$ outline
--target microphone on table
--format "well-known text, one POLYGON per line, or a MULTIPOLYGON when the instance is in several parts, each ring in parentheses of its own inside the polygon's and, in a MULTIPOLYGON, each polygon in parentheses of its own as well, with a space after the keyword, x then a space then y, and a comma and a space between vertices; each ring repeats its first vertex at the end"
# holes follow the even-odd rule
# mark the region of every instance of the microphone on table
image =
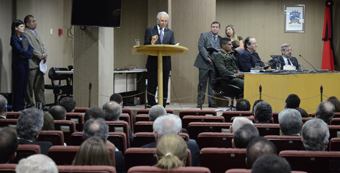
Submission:
POLYGON ((314 70, 310 70, 309 73, 315 73, 319 71, 317 70, 316 69, 311 63, 301 56, 301 53, 299 56, 303 59, 311 66, 312 66, 314 70))

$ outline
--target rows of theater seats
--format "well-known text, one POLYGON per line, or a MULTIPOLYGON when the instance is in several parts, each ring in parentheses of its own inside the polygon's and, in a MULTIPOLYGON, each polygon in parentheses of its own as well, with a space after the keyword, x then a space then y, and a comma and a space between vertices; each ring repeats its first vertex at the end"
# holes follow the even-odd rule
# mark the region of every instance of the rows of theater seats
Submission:
MULTIPOLYGON (((206 167, 212 172, 250 172, 245 162, 246 154, 246 149, 233 149, 231 143, 233 136, 229 129, 234 118, 238 116, 243 116, 252 120, 252 112, 244 111, 231 111, 223 112, 222 116, 217 116, 216 111, 210 110, 183 110, 178 114, 182 120, 183 128, 187 129, 189 134, 183 133, 179 134, 186 140, 195 139, 201 151, 200 158, 201 167, 206 167), (229 169, 242 168, 238 170, 231 170, 229 169)), ((316 172, 328 172, 325 170, 340 170, 340 137, 340 125, 328 125, 330 132, 330 139, 328 151, 320 152, 305 151, 301 140, 301 136, 280 136, 280 130, 277 119, 278 113, 273 113, 272 124, 253 124, 258 128, 260 134, 275 144, 279 155, 286 158, 291 165, 292 170, 300 170, 316 172)), ((110 131, 108 140, 112 142, 118 149, 124 153, 126 171, 133 167, 138 170, 135 166, 142 165, 146 165, 150 166, 156 164, 156 158, 154 157, 155 149, 145 148, 138 148, 141 146, 156 141, 152 130, 152 126, 153 122, 148 121, 148 110, 138 110, 135 119, 135 124, 133 124, 132 110, 124 108, 121 118, 122 121, 115 122, 107 121, 110 131), (135 134, 133 144, 129 143, 128 125, 135 134)), ((50 148, 48 155, 55 161, 57 165, 71 165, 73 159, 82 141, 82 128, 84 121, 83 115, 87 108, 76 108, 74 113, 67 113, 67 120, 54 120, 56 131, 41 131, 38 140, 52 142, 54 146, 50 148), (68 146, 63 146, 65 142, 68 146)), ((16 164, 20 158, 24 158, 36 153, 40 153, 40 147, 36 145, 19 145, 16 159, 10 162, 16 164)), ((14 128, 16 124, 17 118, 20 114, 15 112, 8 112, 6 120, 0 120, 0 127, 9 126, 14 128)), ((340 113, 336 113, 335 117, 332 121, 336 123, 339 116, 340 118, 340 113)), ((207 172, 205 168, 196 168, 198 172, 207 172)), ((191 165, 191 159, 189 156, 187 166, 191 165)), ((151 167, 138 167, 141 169, 148 169, 151 167)), ((302 119, 306 121, 313 118, 311 117, 302 119)), ((111 150, 111 157, 114 158, 114 152, 111 150)), ((173 113, 173 110, 167 110, 168 113, 173 113)), ((70 168, 66 166, 59 168, 70 168)))

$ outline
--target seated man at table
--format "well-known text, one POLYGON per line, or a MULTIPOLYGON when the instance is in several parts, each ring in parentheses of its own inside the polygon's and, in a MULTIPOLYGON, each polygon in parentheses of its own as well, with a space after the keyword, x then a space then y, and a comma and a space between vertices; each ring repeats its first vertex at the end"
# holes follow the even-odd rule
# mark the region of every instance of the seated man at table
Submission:
POLYGON ((243 72, 250 72, 251 68, 255 67, 255 63, 256 65, 258 63, 260 67, 264 67, 265 66, 256 51, 257 49, 257 43, 255 38, 253 37, 248 37, 245 39, 244 48, 245 48, 243 52, 239 55, 238 61, 240 68, 239 70, 243 72))
POLYGON ((295 66, 296 69, 298 69, 298 62, 296 58, 294 57, 292 57, 292 51, 293 51, 290 45, 286 43, 281 45, 281 55, 283 55, 279 57, 274 59, 271 68, 274 69, 276 68, 276 64, 280 63, 281 65, 281 71, 285 65, 295 66))

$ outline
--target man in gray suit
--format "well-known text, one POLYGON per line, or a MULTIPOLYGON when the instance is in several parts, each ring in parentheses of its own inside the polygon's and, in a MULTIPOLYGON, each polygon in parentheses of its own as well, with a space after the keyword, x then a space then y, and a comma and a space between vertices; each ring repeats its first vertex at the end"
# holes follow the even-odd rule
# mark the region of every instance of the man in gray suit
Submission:
POLYGON ((45 64, 46 62, 47 56, 48 56, 45 48, 44 45, 41 40, 40 37, 35 29, 37 24, 35 18, 31 15, 27 15, 24 20, 26 27, 24 32, 23 35, 25 35, 30 43, 34 49, 33 53, 33 57, 29 60, 29 67, 30 71, 29 76, 29 80, 27 88, 27 92, 25 97, 26 103, 27 103, 26 108, 32 107, 35 105, 33 99, 33 91, 34 93, 35 101, 43 103, 44 106, 45 104, 44 87, 44 73, 40 71, 39 66, 39 64, 43 59, 45 64))
MULTIPOLYGON (((199 39, 198 46, 199 53, 195 61, 194 66, 198 68, 199 68, 199 79, 198 90, 197 107, 199 107, 204 104, 206 88, 207 86, 208 79, 209 77, 208 90, 208 95, 210 96, 214 96, 214 95, 211 83, 212 76, 214 75, 214 67, 213 62, 214 56, 220 49, 220 42, 221 36, 217 35, 220 30, 220 23, 216 21, 214 21, 211 25, 211 30, 210 32, 202 33, 199 39), (200 89, 200 85, 202 85, 202 104, 201 102, 200 89)), ((208 97, 209 103, 209 107, 217 108, 213 97, 208 97)))

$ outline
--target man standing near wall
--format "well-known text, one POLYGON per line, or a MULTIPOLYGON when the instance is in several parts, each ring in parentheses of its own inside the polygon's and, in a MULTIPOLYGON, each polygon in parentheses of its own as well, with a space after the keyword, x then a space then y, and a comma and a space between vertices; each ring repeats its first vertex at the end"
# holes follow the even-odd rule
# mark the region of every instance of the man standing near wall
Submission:
POLYGON ((33 92, 35 99, 36 103, 39 102, 43 103, 44 106, 45 104, 44 87, 44 73, 40 71, 39 64, 42 59, 46 64, 47 55, 48 57, 46 50, 42 41, 41 40, 39 35, 36 30, 35 31, 37 25, 36 20, 33 15, 28 15, 24 18, 24 22, 26 26, 25 30, 23 34, 24 35, 26 36, 29 42, 33 47, 34 49, 33 53, 33 57, 29 60, 29 69, 30 69, 28 86, 27 87, 27 92, 25 98, 27 104, 26 107, 27 108, 33 107, 35 105, 33 99, 33 92))
POLYGON ((220 23, 216 21, 214 21, 211 25, 211 30, 210 32, 202 33, 199 39, 198 43, 198 47, 199 53, 195 61, 194 66, 198 68, 199 68, 199 81, 198 88, 197 107, 199 107, 204 104, 206 88, 207 86, 208 79, 209 77, 208 90, 208 95, 211 97, 208 97, 209 103, 209 107, 217 108, 213 97, 214 95, 211 83, 212 75, 214 75, 214 69, 213 60, 215 55, 220 49, 220 42, 221 36, 217 35, 220 30, 220 23), (201 84, 202 86, 202 93, 203 91, 202 98, 201 97, 200 92, 201 84), (202 99, 202 104, 201 102, 202 99))

